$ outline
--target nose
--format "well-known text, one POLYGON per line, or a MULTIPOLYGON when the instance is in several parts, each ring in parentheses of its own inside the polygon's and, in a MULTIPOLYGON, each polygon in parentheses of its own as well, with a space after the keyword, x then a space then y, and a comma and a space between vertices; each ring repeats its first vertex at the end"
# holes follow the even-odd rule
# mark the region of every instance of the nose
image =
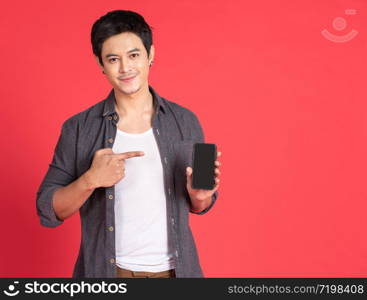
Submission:
POLYGON ((123 58, 122 57, 121 62, 119 68, 119 72, 122 73, 127 73, 131 68, 131 67, 128 60, 123 58))

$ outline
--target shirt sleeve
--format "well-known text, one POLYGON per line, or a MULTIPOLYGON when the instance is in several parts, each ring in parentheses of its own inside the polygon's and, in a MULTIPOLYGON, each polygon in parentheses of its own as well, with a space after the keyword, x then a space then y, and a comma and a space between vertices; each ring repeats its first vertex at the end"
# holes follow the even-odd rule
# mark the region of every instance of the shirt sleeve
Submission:
MULTIPOLYGON (((192 113, 193 120, 192 124, 194 125, 194 128, 192 133, 194 137, 195 140, 199 143, 204 143, 205 141, 205 139, 202 127, 198 119, 194 113, 192 113)), ((195 214, 202 215, 206 213, 212 208, 218 197, 218 189, 212 196, 212 200, 209 206, 205 209, 199 212, 194 212, 190 210, 191 213, 195 214)))
POLYGON ((76 157, 76 126, 72 120, 73 119, 68 119, 62 124, 61 133, 58 139, 54 152, 53 157, 46 174, 37 191, 36 204, 37 213, 40 219, 40 225, 47 227, 56 227, 63 224, 63 220, 58 219, 53 208, 53 195, 56 189, 67 185, 76 179, 75 159, 76 157))

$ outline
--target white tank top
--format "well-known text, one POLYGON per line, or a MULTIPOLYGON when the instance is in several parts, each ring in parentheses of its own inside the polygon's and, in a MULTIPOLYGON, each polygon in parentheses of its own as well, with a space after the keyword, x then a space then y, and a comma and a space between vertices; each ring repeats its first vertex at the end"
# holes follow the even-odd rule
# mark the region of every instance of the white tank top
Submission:
POLYGON ((116 264, 121 268, 137 271, 160 272, 174 268, 173 256, 169 251, 167 233, 166 197, 164 192, 163 171, 161 159, 152 128, 147 131, 139 134, 127 133, 117 129, 115 142, 112 149, 114 153, 118 153, 130 151, 144 151, 145 155, 125 159, 125 177, 115 185, 115 230, 116 252, 116 264))

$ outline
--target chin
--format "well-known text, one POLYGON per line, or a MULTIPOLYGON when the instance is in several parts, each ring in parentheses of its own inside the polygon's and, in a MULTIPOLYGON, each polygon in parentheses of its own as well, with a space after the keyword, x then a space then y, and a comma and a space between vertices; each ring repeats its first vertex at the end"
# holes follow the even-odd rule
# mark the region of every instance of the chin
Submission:
POLYGON ((124 84, 120 84, 119 86, 118 84, 118 88, 122 94, 123 93, 129 95, 133 94, 137 92, 141 89, 141 86, 139 85, 134 85, 128 86, 124 84))

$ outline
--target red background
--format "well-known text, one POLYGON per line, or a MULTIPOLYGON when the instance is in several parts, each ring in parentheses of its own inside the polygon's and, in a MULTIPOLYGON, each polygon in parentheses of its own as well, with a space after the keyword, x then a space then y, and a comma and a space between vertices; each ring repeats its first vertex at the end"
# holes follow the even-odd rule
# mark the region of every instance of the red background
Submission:
POLYGON ((161 95, 194 111, 203 125, 207 142, 215 142, 222 153, 221 182, 218 201, 209 213, 202 216, 190 215, 191 226, 196 240, 205 277, 367 277, 366 201, 367 133, 366 47, 367 1, 293 1, 191 1, 137 1, 123 6, 121 1, 58 1, 7 2, 1 4, 1 113, 1 218, 0 277, 70 277, 80 246, 80 222, 78 213, 55 229, 41 227, 35 205, 36 191, 50 163, 62 123, 65 119, 105 98, 111 87, 98 67, 91 51, 90 32, 93 21, 113 9, 130 9, 141 13, 154 28, 153 37, 156 53, 155 63, 151 71, 150 83, 161 95), (324 28, 334 34, 343 35, 354 29, 360 33, 347 43, 331 42, 320 34, 324 28), (338 33, 332 26, 334 17, 345 17, 348 26, 338 33), (357 15, 345 15, 345 9, 356 9, 357 15))

